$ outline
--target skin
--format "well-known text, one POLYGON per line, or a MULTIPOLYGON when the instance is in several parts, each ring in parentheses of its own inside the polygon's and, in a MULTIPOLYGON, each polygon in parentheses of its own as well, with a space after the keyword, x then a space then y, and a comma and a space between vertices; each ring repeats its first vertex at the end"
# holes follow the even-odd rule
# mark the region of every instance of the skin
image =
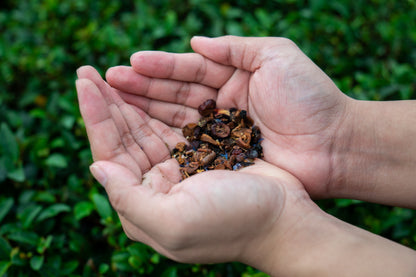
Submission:
MULTIPOLYGON (((376 169, 381 157, 384 164, 380 168, 386 176, 389 157, 395 158, 395 169, 401 169, 400 165, 413 162, 411 153, 397 155, 392 147, 381 149, 393 142, 404 142, 397 133, 379 132, 373 124, 377 110, 343 95, 325 74, 315 65, 289 40, 277 38, 252 38, 222 37, 217 39, 195 38, 190 42, 196 53, 178 54, 159 52, 138 52, 131 57, 132 67, 114 67, 107 72, 108 85, 92 67, 86 66, 78 70, 77 88, 81 113, 84 119, 95 163, 91 167, 91 172, 106 189, 111 203, 118 213, 126 234, 132 239, 146 243, 159 252, 177 261, 205 263, 232 261, 240 261, 258 268, 274 276, 412 276, 416 273, 416 255, 414 251, 340 221, 326 214, 315 205, 309 197, 330 197, 338 195, 354 195, 361 199, 412 206, 414 197, 413 172, 406 165, 397 180, 410 195, 396 192, 395 197, 385 196, 387 191, 398 191, 382 178, 367 177, 363 164, 376 169), (181 182, 177 163, 168 153, 176 143, 184 140, 180 133, 180 127, 199 118, 196 108, 204 99, 215 98, 219 107, 236 107, 247 110, 262 131, 263 137, 264 160, 258 160, 255 165, 236 171, 214 171, 198 174, 181 182), (368 120, 365 124, 363 112, 368 112, 368 120), (366 130, 372 130, 371 136, 365 135, 366 130), (346 157, 354 160, 345 163, 346 157), (355 191, 359 183, 361 190, 355 191), (362 145, 359 136, 364 137, 362 145)), ((388 125, 404 136, 410 132, 393 123, 401 106, 387 114, 393 118, 388 125)))
POLYGON ((246 109, 262 131, 263 141, 262 145, 265 150, 264 160, 289 172, 298 178, 312 198, 351 198, 397 206, 416 208, 416 186, 414 181, 416 177, 416 144, 413 139, 416 135, 416 128, 408 128, 416 124, 416 101, 390 101, 382 102, 358 101, 348 97, 339 90, 328 76, 313 63, 292 41, 282 38, 245 38, 228 36, 217 38, 195 37, 190 41, 195 53, 177 54, 153 51, 136 52, 131 58, 131 67, 116 67, 108 69, 106 77, 110 85, 120 90, 120 95, 126 102, 138 107, 151 116, 174 128, 182 128, 186 123, 196 121, 199 116, 195 108, 205 99, 212 98, 216 100, 219 107, 246 109))
POLYGON ((127 102, 141 108, 152 117, 156 118, 173 127, 180 128, 186 123, 196 121, 199 117, 196 109, 203 100, 213 97, 217 102, 217 106, 225 108, 236 107, 247 110, 262 132, 265 160, 280 167, 297 176, 311 194, 316 197, 323 194, 330 188, 332 168, 330 154, 333 144, 330 138, 338 129, 343 119, 348 99, 318 67, 314 64, 288 39, 258 39, 226 38, 214 43, 206 43, 204 38, 193 39, 190 43, 197 53, 175 54, 160 52, 138 52, 131 57, 132 67, 116 67, 109 70, 106 76, 110 85, 128 94, 121 94, 122 98, 127 102))

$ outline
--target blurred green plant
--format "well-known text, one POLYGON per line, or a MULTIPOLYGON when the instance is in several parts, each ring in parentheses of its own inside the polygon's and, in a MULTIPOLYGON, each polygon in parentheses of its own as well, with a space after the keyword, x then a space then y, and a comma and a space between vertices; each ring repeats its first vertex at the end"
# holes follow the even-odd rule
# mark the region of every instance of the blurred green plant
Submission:
MULTIPOLYGON (((355 98, 369 100, 410 99, 415 97, 416 81, 416 1, 347 0, 337 1, 311 0, 262 1, 258 0, 236 1, 203 0, 175 1, 164 0, 154 1, 32 0, 5 0, 0 3, 0 183, 0 276, 233 276, 258 277, 266 275, 242 264, 196 265, 178 264, 158 254, 145 245, 128 240, 102 189, 94 181, 88 171, 91 156, 83 122, 79 114, 74 86, 75 72, 80 65, 89 64, 101 70, 120 64, 128 64, 130 55, 135 51, 151 49, 179 52, 190 51, 189 40, 194 35, 218 36, 228 34, 248 36, 285 36, 295 41, 299 47, 333 78, 341 90, 355 98)), ((325 210, 344 220, 416 249, 416 232, 415 211, 378 205, 343 199, 319 201, 325 210)))

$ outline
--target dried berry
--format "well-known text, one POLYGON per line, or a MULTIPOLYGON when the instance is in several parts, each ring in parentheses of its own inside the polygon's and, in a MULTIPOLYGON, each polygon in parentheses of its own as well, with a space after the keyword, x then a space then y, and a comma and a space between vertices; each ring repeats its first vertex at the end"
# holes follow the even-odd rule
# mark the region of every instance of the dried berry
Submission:
POLYGON ((240 128, 236 127, 232 132, 232 138, 235 138, 237 145, 245 149, 249 149, 250 148, 251 136, 252 131, 251 128, 240 128))
POLYGON ((255 149, 249 149, 246 154, 246 157, 252 159, 254 159, 258 157, 259 155, 258 151, 255 149))
POLYGON ((207 166, 216 158, 216 154, 215 152, 211 152, 209 153, 203 158, 202 158, 200 162, 201 166, 207 166))
POLYGON ((175 150, 179 151, 180 152, 184 151, 186 147, 186 143, 182 142, 180 142, 175 146, 175 150))
POLYGON ((258 142, 260 138, 261 134, 260 130, 258 126, 253 126, 252 129, 252 143, 254 144, 258 142))
POLYGON ((188 139, 188 138, 192 138, 194 135, 194 131, 195 129, 198 125, 195 123, 190 123, 188 124, 184 127, 182 129, 183 136, 188 139))
POLYGON ((212 138, 212 137, 206 134, 202 134, 200 139, 202 139, 200 140, 214 145, 219 145, 220 143, 212 138))
POLYGON ((188 148, 189 148, 188 150, 194 149, 194 150, 198 148, 199 148, 200 144, 200 141, 194 140, 195 141, 191 141, 188 148))
POLYGON ((229 126, 224 123, 220 122, 221 123, 216 123, 211 126, 211 131, 214 137, 223 138, 225 138, 229 136, 231 131, 229 126))
POLYGON ((202 116, 197 123, 190 123, 183 127, 182 131, 185 138, 189 141, 188 146, 183 142, 177 144, 172 152, 172 156, 178 161, 183 180, 184 179, 194 174, 208 170, 216 170, 220 169, 235 170, 254 164, 254 159, 262 157, 261 136, 260 130, 257 126, 253 126, 253 121, 248 115, 246 111, 233 108, 228 110, 224 109, 217 109, 215 101, 211 99, 201 104, 198 109, 199 112, 202 116))
POLYGON ((207 116, 211 113, 213 112, 216 107, 216 103, 215 100, 211 99, 208 99, 198 107, 198 112, 203 116, 207 116))

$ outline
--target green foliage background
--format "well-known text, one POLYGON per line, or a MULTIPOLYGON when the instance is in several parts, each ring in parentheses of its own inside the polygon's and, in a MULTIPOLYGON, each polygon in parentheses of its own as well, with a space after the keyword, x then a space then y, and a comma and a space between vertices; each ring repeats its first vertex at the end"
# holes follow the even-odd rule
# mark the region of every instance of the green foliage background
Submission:
MULTIPOLYGON (((374 100, 410 99, 415 97, 416 81, 416 1, 349 0, 271 1, 249 0, 245 1, 163 0, 154 1, 44 0, 2 0, 0 6, 0 265, 0 276, 261 276, 265 274, 238 263, 211 265, 190 265, 178 264, 161 256, 145 245, 129 241, 123 233, 120 224, 103 191, 94 181, 88 171, 91 157, 83 123, 78 110, 74 84, 76 67, 89 63, 103 72, 109 67, 120 64, 128 64, 130 55, 135 51, 152 49, 179 52, 190 51, 189 40, 194 35, 218 36, 228 34, 248 36, 284 36, 291 39, 335 81, 341 90, 355 98, 374 100)), ((324 209, 340 218, 410 247, 416 249, 416 230, 415 211, 360 202, 352 200, 339 199, 318 202, 324 209)))

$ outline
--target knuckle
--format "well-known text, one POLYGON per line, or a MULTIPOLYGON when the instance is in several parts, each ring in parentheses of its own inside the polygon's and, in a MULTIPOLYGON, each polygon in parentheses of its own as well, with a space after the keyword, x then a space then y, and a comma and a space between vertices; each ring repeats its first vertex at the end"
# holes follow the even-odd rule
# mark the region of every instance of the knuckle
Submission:
POLYGON ((141 123, 136 126, 132 132, 133 135, 132 136, 134 142, 140 142, 143 138, 151 136, 153 133, 151 129, 146 123, 141 123))
POLYGON ((298 47, 294 41, 288 38, 282 37, 278 38, 279 40, 279 44, 280 44, 286 47, 294 49, 298 49, 298 47))
POLYGON ((181 108, 177 109, 174 113, 172 118, 174 127, 175 126, 183 126, 183 124, 185 121, 187 113, 186 108, 187 107, 182 106, 181 108))
POLYGON ((170 56, 168 62, 166 64, 166 77, 167 79, 171 79, 175 73, 176 65, 176 61, 174 57, 175 56, 170 56))
MULTIPOLYGON (((165 127, 161 129, 160 136, 162 138, 170 138, 173 134, 174 136, 172 129, 169 128, 169 127, 165 127)), ((165 140, 166 142, 166 139, 165 140)))
POLYGON ((123 145, 127 148, 131 147, 131 146, 136 143, 135 142, 134 138, 131 133, 126 131, 121 134, 121 138, 122 144, 123 145))
POLYGON ((110 151, 108 151, 108 155, 107 159, 111 160, 118 156, 123 155, 121 154, 125 153, 125 148, 122 141, 120 141, 122 140, 118 141, 110 151))
POLYGON ((201 57, 202 61, 201 66, 198 67, 195 75, 195 79, 194 82, 200 83, 205 78, 207 67, 207 63, 205 58, 201 57))
POLYGON ((190 84, 188 83, 182 83, 178 89, 176 95, 176 97, 175 102, 181 104, 187 103, 186 102, 189 96, 190 92, 190 84))

